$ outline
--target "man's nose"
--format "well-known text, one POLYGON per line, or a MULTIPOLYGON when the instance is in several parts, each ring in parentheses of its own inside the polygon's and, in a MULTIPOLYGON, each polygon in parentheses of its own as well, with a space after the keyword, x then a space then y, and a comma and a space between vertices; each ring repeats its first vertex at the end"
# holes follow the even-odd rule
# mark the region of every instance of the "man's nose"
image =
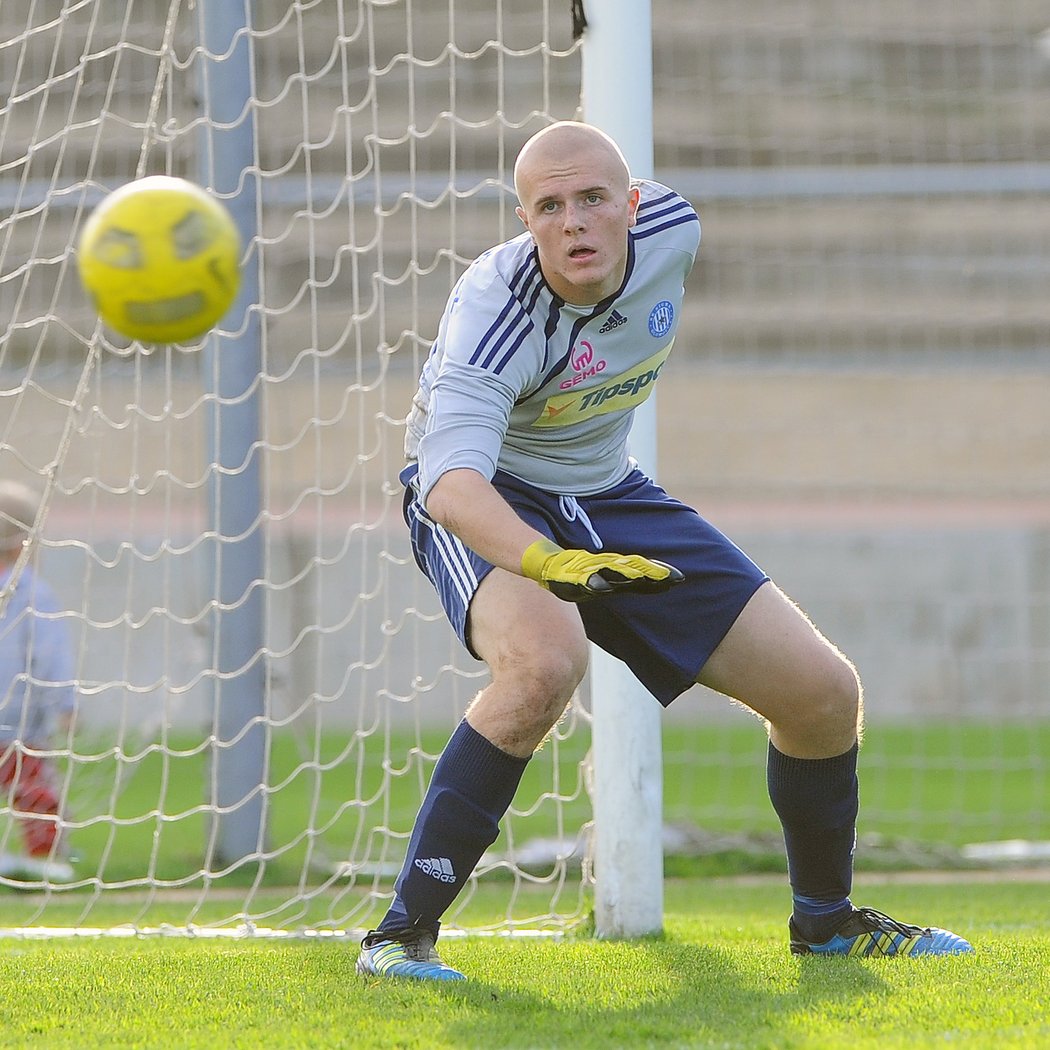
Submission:
POLYGON ((564 214, 564 225, 567 231, 577 231, 584 228, 585 224, 583 209, 578 205, 572 204, 568 204, 565 209, 564 214))

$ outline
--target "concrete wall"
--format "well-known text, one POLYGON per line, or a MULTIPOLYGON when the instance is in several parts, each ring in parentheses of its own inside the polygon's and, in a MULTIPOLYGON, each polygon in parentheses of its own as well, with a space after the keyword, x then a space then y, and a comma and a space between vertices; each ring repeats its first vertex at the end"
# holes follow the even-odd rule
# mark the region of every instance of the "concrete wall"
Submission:
MULTIPOLYGON (((1045 468, 1050 429, 1043 407, 1050 397, 1050 378, 1038 375, 775 374, 671 368, 660 389, 660 479, 748 550, 855 662, 865 678, 870 716, 1030 717, 1050 711, 1050 484, 1045 468)), ((479 666, 460 653, 407 549, 397 498, 401 429, 393 413, 407 404, 411 383, 391 376, 383 395, 390 419, 378 418, 371 397, 344 384, 284 384, 269 397, 265 437, 275 447, 267 474, 267 592, 273 716, 288 719, 316 693, 324 717, 350 726, 389 716, 448 720, 478 687, 479 666), (398 701, 423 689, 423 703, 412 710, 398 701)), ((86 427, 69 449, 45 529, 40 563, 59 588, 82 633, 85 710, 92 718, 192 722, 208 718, 207 602, 213 571, 199 476, 200 416, 177 409, 194 404, 200 393, 189 383, 167 389, 168 417, 156 425, 86 427), (79 480, 153 478, 139 493, 109 493, 79 480), (167 471, 179 484, 156 481, 167 471)), ((42 463, 54 450, 66 409, 51 399, 14 432, 22 460, 42 463)), ((117 421, 142 392, 110 382, 93 410, 117 421)), ((699 691, 677 705, 681 715, 719 708, 699 691)))

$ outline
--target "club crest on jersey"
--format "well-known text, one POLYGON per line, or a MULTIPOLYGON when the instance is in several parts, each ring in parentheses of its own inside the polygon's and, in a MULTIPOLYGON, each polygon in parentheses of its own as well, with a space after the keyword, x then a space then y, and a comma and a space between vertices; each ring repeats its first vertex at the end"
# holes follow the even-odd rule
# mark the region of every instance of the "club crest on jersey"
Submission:
POLYGON ((604 359, 598 359, 595 363, 593 345, 584 339, 578 346, 574 346, 570 354, 570 363, 574 371, 574 375, 559 384, 560 389, 566 390, 571 389, 585 380, 593 377, 605 370, 607 364, 604 359))
POLYGON ((651 335, 655 338, 661 338, 670 332, 674 322, 675 313, 673 304, 667 300, 662 300, 655 305, 650 313, 648 320, 648 327, 651 335))

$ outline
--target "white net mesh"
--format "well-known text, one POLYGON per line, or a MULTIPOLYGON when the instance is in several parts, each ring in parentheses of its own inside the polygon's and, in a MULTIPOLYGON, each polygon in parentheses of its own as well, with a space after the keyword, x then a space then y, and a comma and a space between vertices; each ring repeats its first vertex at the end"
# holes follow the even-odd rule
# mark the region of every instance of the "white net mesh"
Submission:
MULTIPOLYGON (((698 202, 704 231, 700 261, 690 280, 673 384, 661 384, 661 479, 741 542, 857 664, 865 683, 869 728, 861 761, 863 865, 889 855, 890 839, 933 864, 979 856, 972 844, 1015 839, 1032 843, 1015 854, 1038 859, 1050 832, 1040 801, 1047 789, 1050 709, 1050 592, 1047 574, 1050 318, 1045 291, 1050 230, 1050 60, 1045 6, 1025 0, 996 4, 800 2, 655 4, 656 171, 698 202)), ((749 727, 697 728, 724 705, 699 693, 676 704, 665 739, 668 816, 724 835, 777 828, 759 790, 763 742, 749 727)))
MULTIPOLYGON (((44 889, 12 900, 0 925, 222 928, 248 923, 285 930, 365 928, 381 915, 432 764, 478 682, 480 667, 461 652, 410 556, 400 515, 402 420, 446 294, 465 264, 514 223, 508 166, 523 139, 547 121, 576 112, 579 73, 568 10, 544 4, 265 2, 248 4, 154 2, 4 5, 0 17, 4 107, 0 127, 0 314, 6 319, 0 356, 0 474, 30 483, 45 499, 30 564, 56 589, 76 656, 77 726, 33 751, 51 765, 63 831, 49 858, 75 857, 72 888, 26 863, 23 831, 32 808, 14 788, 5 794, 2 859, 5 884, 44 889), (155 173, 179 174, 211 188, 237 212, 250 188, 252 235, 244 250, 249 310, 205 346, 187 348, 131 346, 100 326, 76 280, 74 246, 82 221, 101 196, 132 178, 155 173), (240 61, 244 75, 231 91, 223 67, 240 61), (230 181, 230 135, 244 168, 230 181)), ((563 745, 561 732, 534 764, 498 849, 478 871, 501 885, 498 903, 471 913, 474 927, 558 926, 578 918, 583 907, 577 846, 589 812, 578 771, 586 743, 563 745), (512 852, 539 838, 558 842, 524 867, 512 852)))

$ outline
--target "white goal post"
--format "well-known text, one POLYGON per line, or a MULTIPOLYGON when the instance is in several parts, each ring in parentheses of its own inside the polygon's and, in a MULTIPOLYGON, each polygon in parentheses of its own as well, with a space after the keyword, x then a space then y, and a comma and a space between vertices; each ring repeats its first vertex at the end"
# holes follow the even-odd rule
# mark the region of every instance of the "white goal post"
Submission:
MULTIPOLYGON (((595 646, 592 650, 590 675, 593 749, 595 928, 599 936, 641 936, 663 930, 663 808, 660 709, 624 665, 595 646)), ((652 25, 649 0, 611 0, 586 8, 588 22, 582 44, 583 116, 618 140, 635 178, 653 177, 652 25)), ((656 397, 656 393, 636 411, 630 441, 632 454, 652 476, 657 473, 656 397)))

